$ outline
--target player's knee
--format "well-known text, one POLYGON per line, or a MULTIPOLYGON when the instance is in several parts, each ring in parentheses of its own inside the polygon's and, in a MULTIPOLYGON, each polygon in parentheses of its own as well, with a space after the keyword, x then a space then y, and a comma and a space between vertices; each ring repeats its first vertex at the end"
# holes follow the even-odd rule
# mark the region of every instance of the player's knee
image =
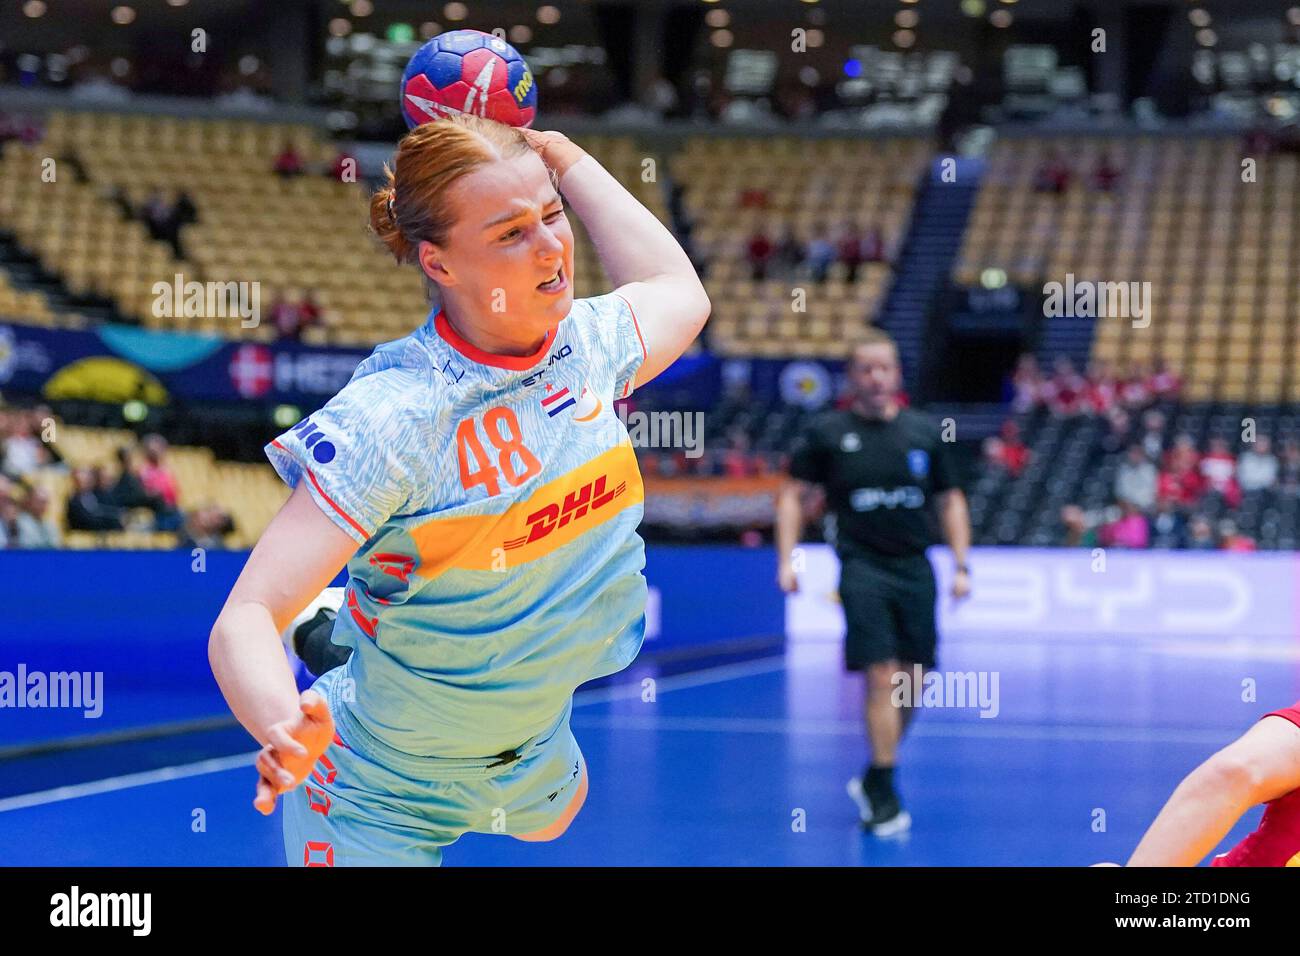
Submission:
POLYGON ((900 670, 898 661, 889 661, 871 663, 866 669, 868 689, 872 692, 888 693, 893 689, 895 682, 895 676, 900 670))

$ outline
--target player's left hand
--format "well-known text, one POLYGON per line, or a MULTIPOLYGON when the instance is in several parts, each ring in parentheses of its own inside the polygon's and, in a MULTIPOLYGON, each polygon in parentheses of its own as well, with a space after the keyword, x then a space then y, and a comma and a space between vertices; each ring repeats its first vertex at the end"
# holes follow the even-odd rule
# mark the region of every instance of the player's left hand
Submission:
POLYGON ((951 595, 954 601, 959 601, 968 597, 971 592, 971 581, 969 572, 963 570, 959 570, 955 572, 952 584, 951 595))

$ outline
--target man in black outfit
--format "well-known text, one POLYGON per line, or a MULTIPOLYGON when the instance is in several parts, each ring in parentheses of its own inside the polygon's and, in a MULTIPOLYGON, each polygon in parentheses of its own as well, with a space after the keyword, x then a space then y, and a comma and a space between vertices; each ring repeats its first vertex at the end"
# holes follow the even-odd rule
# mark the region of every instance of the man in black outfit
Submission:
POLYGON ((937 542, 940 524, 957 566, 951 595, 959 600, 971 591, 967 558, 971 530, 966 500, 953 472, 948 442, 943 441, 939 424, 927 416, 899 405, 900 372, 896 345, 886 333, 872 328, 854 349, 847 370, 850 406, 816 415, 803 430, 791 451, 789 475, 778 496, 776 522, 780 588, 789 594, 798 588, 793 559, 805 522, 803 502, 811 484, 824 486, 829 514, 828 535, 841 561, 840 595, 846 619, 845 667, 866 673, 865 716, 871 759, 863 776, 849 781, 849 793, 858 804, 863 824, 878 836, 907 831, 911 822, 894 789, 893 776, 898 745, 915 713, 922 688, 914 685, 917 665, 924 671, 936 667, 935 576, 924 551, 937 542), (892 700, 896 687, 904 690, 902 707, 892 700))

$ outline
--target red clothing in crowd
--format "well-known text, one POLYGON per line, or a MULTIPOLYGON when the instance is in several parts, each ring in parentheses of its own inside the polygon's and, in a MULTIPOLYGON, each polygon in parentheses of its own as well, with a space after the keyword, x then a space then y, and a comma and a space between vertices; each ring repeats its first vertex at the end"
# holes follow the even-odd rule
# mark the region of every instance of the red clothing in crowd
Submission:
POLYGON ((1181 472, 1165 471, 1159 474, 1157 489, 1157 498, 1162 501, 1167 500, 1177 504, 1192 506, 1196 504, 1204 490, 1203 481, 1199 473, 1191 468, 1181 472))
POLYGON ((148 494, 160 496, 168 507, 176 508, 178 501, 178 489, 176 479, 169 469, 163 465, 153 465, 146 463, 140 468, 140 477, 143 488, 148 494))

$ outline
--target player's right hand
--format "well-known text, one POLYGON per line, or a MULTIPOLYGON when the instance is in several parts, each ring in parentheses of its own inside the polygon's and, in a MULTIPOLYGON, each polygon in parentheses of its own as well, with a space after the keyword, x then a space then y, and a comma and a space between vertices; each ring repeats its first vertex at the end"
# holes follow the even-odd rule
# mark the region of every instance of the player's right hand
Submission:
POLYGON ((787 562, 780 562, 778 569, 777 582, 782 592, 789 594, 798 592, 798 581, 797 576, 791 564, 787 562))
POLYGON ((291 718, 272 725, 268 730, 268 741, 259 754, 256 763, 259 776, 254 804, 255 808, 264 815, 272 814, 278 794, 292 791, 302 784, 331 742, 335 733, 334 724, 326 702, 320 694, 308 689, 299 698, 299 712, 291 718))

